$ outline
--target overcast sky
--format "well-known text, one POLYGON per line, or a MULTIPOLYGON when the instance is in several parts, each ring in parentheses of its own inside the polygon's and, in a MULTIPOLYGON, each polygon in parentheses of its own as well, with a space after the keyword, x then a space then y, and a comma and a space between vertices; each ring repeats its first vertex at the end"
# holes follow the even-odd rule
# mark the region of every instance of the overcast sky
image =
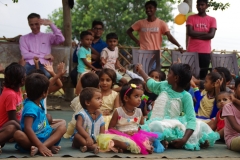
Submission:
MULTIPOLYGON (((30 13, 34 12, 40 14, 42 18, 47 18, 49 14, 51 14, 53 10, 58 8, 62 6, 62 0, 19 0, 19 2, 15 4, 10 0, 0 0, 0 37, 12 37, 16 36, 20 34, 23 35, 29 33, 30 29, 27 22, 27 17, 30 13), (7 6, 3 5, 7 3, 7 6)), ((237 18, 240 14, 240 10, 239 8, 240 4, 240 0, 232 0, 230 8, 224 11, 212 11, 212 10, 208 13, 210 16, 214 16, 217 20, 217 29, 215 37, 212 41, 212 49, 221 50, 230 50, 228 51, 236 50, 240 50, 240 31, 239 27, 240 22, 239 18, 237 18)), ((180 26, 169 22, 169 27, 173 28, 171 32, 181 45, 185 47, 185 36, 186 28, 185 23, 180 26)), ((193 7, 193 12, 197 12, 196 8, 196 4, 194 2, 193 7)), ((174 11, 174 16, 178 15, 178 11, 176 8, 174 11)), ((46 27, 42 27, 41 31, 45 32, 46 27)), ((229 0, 221 0, 221 2, 229 2, 229 0)), ((173 7, 177 8, 177 4, 173 7)))

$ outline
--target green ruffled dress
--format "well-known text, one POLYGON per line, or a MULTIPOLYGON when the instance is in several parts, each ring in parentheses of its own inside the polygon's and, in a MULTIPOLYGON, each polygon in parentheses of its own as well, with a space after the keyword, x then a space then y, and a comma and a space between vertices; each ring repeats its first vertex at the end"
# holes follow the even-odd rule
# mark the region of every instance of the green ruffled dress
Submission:
POLYGON ((213 131, 207 124, 201 121, 196 119, 194 110, 193 101, 191 95, 186 91, 180 92, 176 92, 173 90, 171 85, 169 85, 167 81, 159 82, 154 81, 152 78, 147 81, 147 86, 150 91, 156 94, 159 94, 158 98, 155 101, 154 107, 153 107, 151 119, 145 122, 146 123, 140 127, 144 130, 154 132, 161 132, 163 135, 162 141, 163 140, 171 141, 177 139, 181 139, 184 135, 186 129, 190 129, 195 130, 191 136, 188 140, 184 147, 185 149, 190 150, 200 150, 200 144, 205 142, 207 140, 212 147, 217 139, 218 140, 220 137, 218 133, 213 131))

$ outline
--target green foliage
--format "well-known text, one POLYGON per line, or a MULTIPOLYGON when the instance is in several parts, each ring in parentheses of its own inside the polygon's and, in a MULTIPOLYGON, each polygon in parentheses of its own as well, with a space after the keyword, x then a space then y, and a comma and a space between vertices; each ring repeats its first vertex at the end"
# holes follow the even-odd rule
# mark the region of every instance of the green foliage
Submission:
POLYGON ((18 0, 12 0, 13 2, 14 3, 18 3, 18 0))
MULTIPOLYGON (((119 36, 119 43, 127 45, 135 45, 133 41, 127 36, 126 32, 129 27, 135 22, 140 19, 146 18, 145 10, 144 5, 147 0, 123 0, 119 1, 105 0, 87 0, 89 1, 81 0, 76 0, 74 7, 71 11, 72 19, 72 31, 73 37, 79 39, 79 33, 84 30, 90 29, 93 20, 100 20, 104 22, 105 28, 103 38, 104 40, 107 33, 114 32, 119 36)), ((172 21, 173 17, 171 13, 173 8, 172 7, 168 0, 162 0, 158 2, 158 7, 156 15, 158 17, 166 22, 172 21)), ((60 8, 53 11, 53 13, 49 17, 58 27, 62 29, 63 23, 62 8, 60 8)))

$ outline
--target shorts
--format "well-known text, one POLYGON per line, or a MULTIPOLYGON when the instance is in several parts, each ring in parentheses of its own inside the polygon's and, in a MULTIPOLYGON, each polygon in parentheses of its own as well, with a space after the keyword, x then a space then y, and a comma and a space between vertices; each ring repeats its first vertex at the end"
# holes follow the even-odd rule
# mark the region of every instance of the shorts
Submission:
POLYGON ((119 83, 119 81, 124 77, 122 75, 117 72, 116 73, 116 82, 119 83))
POLYGON ((235 151, 236 151, 240 152, 240 136, 236 137, 231 140, 231 143, 230 150, 235 151))

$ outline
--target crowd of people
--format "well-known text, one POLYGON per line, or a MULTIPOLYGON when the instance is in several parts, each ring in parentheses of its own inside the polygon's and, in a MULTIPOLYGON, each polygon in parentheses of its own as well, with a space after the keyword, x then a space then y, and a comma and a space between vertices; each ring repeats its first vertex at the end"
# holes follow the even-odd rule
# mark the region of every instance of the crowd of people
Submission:
MULTIPOLYGON (((4 88, 0 97, 0 153, 7 142, 16 142, 15 148, 22 152, 26 152, 33 156, 39 153, 45 156, 51 156, 58 153, 61 148, 60 143, 62 137, 72 140, 72 147, 78 149, 82 152, 91 151, 96 154, 100 152, 115 152, 119 153, 126 152, 145 154, 160 153, 169 148, 193 150, 212 148, 217 140, 223 140, 226 144, 228 149, 235 151, 240 151, 240 77, 231 74, 227 68, 221 67, 214 68, 209 74, 204 69, 209 65, 211 45, 211 40, 214 36, 216 29, 216 19, 205 14, 208 6, 208 0, 197 0, 198 14, 190 16, 187 22, 187 31, 189 38, 187 51, 199 52, 200 66, 202 70, 199 79, 193 77, 189 64, 176 63, 172 64, 167 75, 162 71, 153 69, 149 73, 145 73, 140 63, 135 65, 136 74, 121 66, 118 60, 118 36, 114 33, 108 33, 105 42, 101 39, 104 29, 104 24, 100 21, 94 21, 91 29, 81 32, 79 45, 76 50, 72 60, 79 64, 71 73, 71 77, 76 88, 75 92, 76 96, 71 103, 74 114, 66 129, 66 121, 62 119, 55 119, 47 113, 46 104, 46 98, 48 94, 58 90, 63 86, 60 79, 66 72, 64 63, 60 63, 57 67, 57 73, 54 72, 52 65, 51 45, 63 42, 64 38, 60 30, 49 20, 42 20, 38 14, 33 13, 28 16, 28 21, 32 32, 20 38, 20 48, 22 56, 21 63, 12 63, 4 69, 0 69, 4 74, 4 88), (40 33, 40 25, 49 25, 54 33, 40 33), (126 74, 130 76, 129 82, 124 76, 126 74), (121 71, 124 75, 122 75, 117 71, 121 71)), ((166 35, 169 41, 178 46, 181 53, 184 49, 172 36, 165 22, 156 17, 157 2, 148 0, 145 4, 147 19, 137 21, 127 30, 127 34, 139 45, 142 50, 161 50, 162 35, 166 35), (139 35, 139 40, 133 35, 132 31, 137 31, 139 35)))

